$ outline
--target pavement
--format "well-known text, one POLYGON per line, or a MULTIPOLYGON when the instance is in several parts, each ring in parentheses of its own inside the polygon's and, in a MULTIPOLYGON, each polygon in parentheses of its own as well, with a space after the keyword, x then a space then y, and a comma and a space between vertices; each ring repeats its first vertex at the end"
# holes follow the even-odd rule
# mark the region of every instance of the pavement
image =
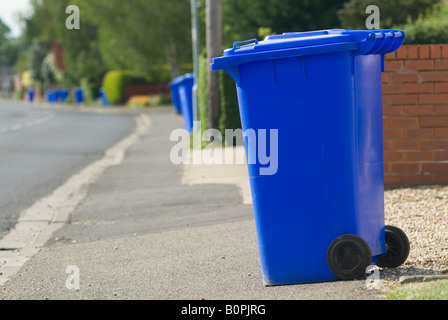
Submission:
MULTIPOLYGON (((0 299, 7 300, 203 300, 382 300, 381 292, 367 287, 365 280, 327 282, 274 286, 263 286, 247 172, 245 164, 208 165, 204 164, 176 165, 170 161, 170 151, 177 141, 170 141, 170 134, 174 129, 182 127, 182 119, 170 108, 152 108, 141 111, 150 119, 150 126, 126 151, 120 162, 110 166, 98 177, 84 188, 84 197, 50 234, 45 242, 36 246, 24 263, 0 286, 0 299)), ((14 264, 15 251, 11 248, 6 254, 10 255, 10 263, 14 264)))

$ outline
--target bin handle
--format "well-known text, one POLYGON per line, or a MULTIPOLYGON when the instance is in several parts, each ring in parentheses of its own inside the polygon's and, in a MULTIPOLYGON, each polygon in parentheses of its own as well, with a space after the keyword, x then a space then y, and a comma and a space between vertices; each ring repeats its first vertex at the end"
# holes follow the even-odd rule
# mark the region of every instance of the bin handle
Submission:
POLYGON ((258 40, 256 39, 248 39, 250 40, 240 41, 234 42, 233 46, 233 50, 236 50, 238 47, 238 45, 246 43, 255 42, 255 44, 258 44, 258 40))

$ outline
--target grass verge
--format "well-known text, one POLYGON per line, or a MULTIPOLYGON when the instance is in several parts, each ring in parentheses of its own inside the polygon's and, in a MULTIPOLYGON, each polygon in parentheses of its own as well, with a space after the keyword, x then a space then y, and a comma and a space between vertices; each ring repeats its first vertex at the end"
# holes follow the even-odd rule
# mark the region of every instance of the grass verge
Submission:
POLYGON ((448 300, 448 280, 438 280, 434 281, 416 283, 412 283, 401 285, 390 292, 386 294, 386 298, 392 300, 448 300))

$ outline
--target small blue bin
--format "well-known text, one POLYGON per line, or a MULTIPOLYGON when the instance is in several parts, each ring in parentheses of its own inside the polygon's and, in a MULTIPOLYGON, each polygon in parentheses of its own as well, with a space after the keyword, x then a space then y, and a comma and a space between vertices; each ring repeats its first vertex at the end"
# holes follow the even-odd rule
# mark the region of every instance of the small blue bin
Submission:
MULTIPOLYGON (((404 32, 396 30, 324 30, 269 36, 262 41, 252 40, 235 43, 233 47, 224 51, 224 57, 214 58, 211 70, 224 70, 232 76, 236 83, 243 132, 276 129, 278 133, 278 168, 274 174, 262 174, 262 169, 267 167, 258 160, 248 163, 248 167, 263 280, 266 285, 273 285, 348 279, 366 274, 366 266, 385 259, 386 251, 384 206, 382 107, 382 73, 384 66, 384 56, 400 47, 404 39, 404 32), (348 260, 343 256, 352 252, 348 260)), ((245 138, 246 155, 250 153, 249 141, 245 138)))
POLYGON ((106 95, 105 90, 104 88, 100 88, 99 93, 100 91, 100 97, 103 107, 107 107, 109 106, 109 102, 106 95))
POLYGON ((178 86, 178 82, 176 81, 177 77, 176 79, 170 82, 169 85, 171 92, 171 96, 174 109, 177 114, 182 114, 182 109, 180 101, 178 86))
POLYGON ((193 128, 193 95, 194 75, 193 73, 189 73, 175 78, 170 84, 172 93, 173 103, 176 109, 180 107, 181 113, 183 117, 185 129, 189 132, 192 132, 193 128), (176 106, 177 102, 179 104, 176 106))
POLYGON ((49 103, 56 103, 58 99, 58 94, 56 90, 46 90, 46 101, 49 103))
POLYGON ((65 102, 66 102, 69 96, 69 92, 70 93, 68 89, 62 89, 57 91, 57 96, 58 100, 59 100, 64 103, 65 102))
POLYGON ((30 88, 31 89, 27 89, 28 100, 29 102, 33 102, 34 101, 35 91, 34 89, 30 88))
POLYGON ((83 89, 79 87, 74 89, 73 88, 74 98, 75 102, 79 104, 84 102, 84 96, 83 89))

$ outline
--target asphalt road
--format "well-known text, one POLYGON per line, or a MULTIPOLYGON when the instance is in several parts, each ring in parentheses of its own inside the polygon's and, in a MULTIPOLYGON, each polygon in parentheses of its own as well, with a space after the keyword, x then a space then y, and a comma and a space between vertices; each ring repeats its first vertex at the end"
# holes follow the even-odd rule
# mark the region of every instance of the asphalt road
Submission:
POLYGON ((32 205, 35 201, 47 195, 76 173, 94 161, 102 157, 107 149, 134 130, 135 125, 134 116, 130 114, 101 114, 90 112, 68 111, 53 109, 33 107, 23 103, 4 100, 0 100, 0 237, 4 236, 15 224, 21 212, 32 205))

